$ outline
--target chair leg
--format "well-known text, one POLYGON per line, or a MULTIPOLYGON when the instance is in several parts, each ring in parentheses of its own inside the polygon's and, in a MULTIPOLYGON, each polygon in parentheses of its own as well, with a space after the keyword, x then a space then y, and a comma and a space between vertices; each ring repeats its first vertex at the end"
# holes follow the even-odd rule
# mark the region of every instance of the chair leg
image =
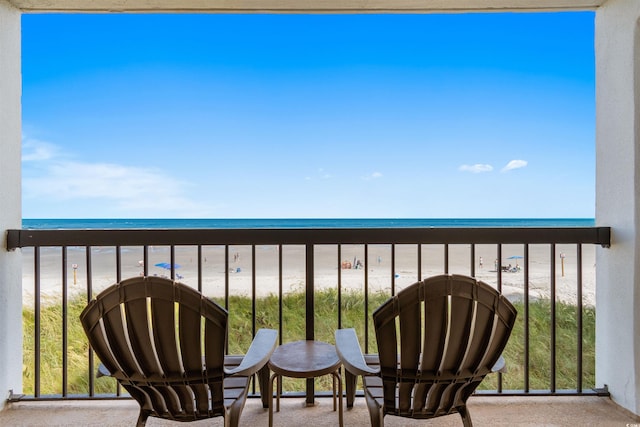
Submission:
POLYGON ((224 427, 238 427, 242 409, 237 407, 231 406, 226 412, 224 419, 224 427))
POLYGON ((225 408, 224 421, 225 427, 238 427, 241 415, 247 399, 247 396, 249 383, 247 383, 247 387, 239 397, 227 408, 225 408))
POLYGON ((345 386, 346 396, 347 408, 352 408, 354 404, 356 390, 356 386, 357 376, 345 370, 345 386))
POLYGON ((141 409, 136 423, 136 427, 144 427, 146 424, 146 422, 150 414, 149 412, 142 409, 141 409))
POLYGON ((262 403, 263 409, 268 409, 270 400, 272 400, 272 396, 268 395, 269 386, 269 382, 270 372, 268 367, 265 363, 265 366, 259 370, 257 376, 260 389, 262 403))
POLYGON ((370 394, 369 395, 365 387, 365 398, 368 408, 372 427, 384 427, 384 414, 383 407, 379 405, 373 397, 370 394))
POLYGON ((374 427, 384 427, 384 414, 382 408, 380 408, 374 409, 370 407, 369 410, 370 414, 371 426, 374 427))
POLYGON ((464 427, 472 427, 472 423, 471 419, 470 414, 466 406, 466 405, 457 408, 458 412, 462 418, 463 423, 464 427))

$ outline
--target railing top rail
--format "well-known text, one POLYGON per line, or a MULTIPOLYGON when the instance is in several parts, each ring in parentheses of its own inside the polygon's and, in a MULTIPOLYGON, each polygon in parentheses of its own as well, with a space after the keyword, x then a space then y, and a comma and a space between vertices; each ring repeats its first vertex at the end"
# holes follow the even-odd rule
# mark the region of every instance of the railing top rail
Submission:
POLYGON ((207 245, 330 244, 542 244, 598 244, 604 247, 610 247, 611 227, 522 227, 426 228, 308 228, 292 229, 97 229, 93 230, 57 229, 13 229, 7 231, 7 250, 13 250, 18 248, 42 246, 130 246, 153 245, 207 245))

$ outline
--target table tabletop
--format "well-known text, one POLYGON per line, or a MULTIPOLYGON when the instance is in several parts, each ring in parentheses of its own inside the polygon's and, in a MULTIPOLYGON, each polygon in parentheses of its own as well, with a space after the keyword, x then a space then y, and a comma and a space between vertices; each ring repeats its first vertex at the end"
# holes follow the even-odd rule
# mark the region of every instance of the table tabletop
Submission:
POLYGON ((284 344, 276 348, 269 361, 269 368, 276 374, 294 378, 311 378, 326 375, 336 371, 340 366, 340 361, 338 357, 334 346, 325 342, 310 340, 302 340, 284 344))

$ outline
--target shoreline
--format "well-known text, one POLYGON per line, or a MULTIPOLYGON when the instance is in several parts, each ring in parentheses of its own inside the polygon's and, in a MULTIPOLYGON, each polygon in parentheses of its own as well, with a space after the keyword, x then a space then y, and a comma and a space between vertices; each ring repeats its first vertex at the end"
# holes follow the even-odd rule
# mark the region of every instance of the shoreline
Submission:
MULTIPOLYGON (((366 263, 364 245, 342 245, 339 259, 337 245, 316 245, 314 259, 314 282, 316 289, 337 288, 339 279, 343 290, 365 290, 365 269, 342 268, 343 262, 353 267, 359 260, 366 269, 369 292, 390 291, 393 281, 396 292, 418 280, 418 245, 395 245, 395 261, 392 264, 392 248, 390 244, 368 246, 368 263, 366 263)), ((280 258, 277 246, 256 246, 253 254, 250 246, 229 246, 228 282, 230 295, 253 295, 253 267, 256 279, 255 293, 257 297, 280 293, 280 258)), ((576 244, 570 245, 556 245, 556 300, 577 305, 577 293, 576 244)), ((211 298, 224 296, 226 282, 225 250, 224 246, 204 246, 202 250, 201 272, 203 293, 211 298)), ((531 300, 550 297, 551 277, 550 244, 529 245, 529 295, 531 300)), ((62 294, 62 252, 60 248, 42 248, 40 255, 40 282, 42 299, 55 298, 62 294)), ((305 245, 287 245, 282 249, 282 293, 304 289, 305 275, 305 245)), ((114 247, 93 247, 91 253, 91 285, 94 295, 116 281, 116 255, 114 247)), ((87 256, 84 248, 68 248, 66 262, 68 295, 87 294, 87 256)), ((496 245, 476 245, 474 264, 476 278, 497 288, 498 276, 496 269, 496 245)), ((177 280, 197 288, 198 284, 197 247, 179 245, 175 250, 175 261, 180 267, 175 270, 177 280)), ((583 305, 595 307, 595 245, 583 245, 582 256, 583 305)), ((445 245, 422 245, 421 278, 444 273, 445 245)), ((471 250, 469 244, 449 245, 449 273, 471 275, 471 250)), ((143 247, 123 247, 121 251, 121 277, 126 278, 142 274, 143 247)), ((502 272, 502 293, 512 300, 524 299, 524 268, 518 272, 502 272)), ((25 304, 33 300, 34 280, 33 249, 23 249, 23 300, 25 304)), ((169 275, 170 271, 155 265, 170 262, 170 252, 167 246, 149 247, 148 258, 148 275, 169 275)), ((523 256, 523 245, 502 245, 502 265, 523 266, 525 260, 508 257, 523 256)))

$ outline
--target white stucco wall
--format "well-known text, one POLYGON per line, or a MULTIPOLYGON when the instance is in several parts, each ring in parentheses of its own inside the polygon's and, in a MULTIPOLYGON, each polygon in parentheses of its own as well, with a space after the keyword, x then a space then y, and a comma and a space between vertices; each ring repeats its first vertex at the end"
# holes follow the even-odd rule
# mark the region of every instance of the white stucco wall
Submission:
POLYGON ((640 260, 638 256, 640 245, 638 199, 640 195, 636 171, 640 168, 638 152, 639 127, 638 110, 640 58, 638 23, 640 16, 640 0, 610 0, 596 12, 596 216, 597 224, 612 226, 612 248, 599 250, 597 255, 596 380, 598 386, 607 385, 615 402, 640 415, 640 336, 638 327, 640 316, 640 260))
POLYGON ((0 0, 0 245, 0 409, 4 404, 10 389, 20 393, 22 386, 22 379, 21 280, 21 255, 19 251, 6 252, 6 229, 21 227, 21 94, 20 35, 20 13, 4 0, 0 0))

